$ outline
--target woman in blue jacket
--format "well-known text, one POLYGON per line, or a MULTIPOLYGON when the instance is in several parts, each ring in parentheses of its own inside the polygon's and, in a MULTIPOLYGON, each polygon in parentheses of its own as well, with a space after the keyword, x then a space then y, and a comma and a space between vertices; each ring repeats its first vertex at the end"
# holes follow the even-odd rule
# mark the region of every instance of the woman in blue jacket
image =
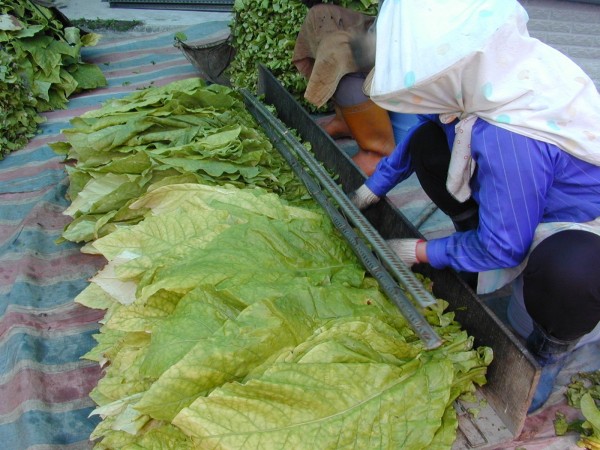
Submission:
POLYGON ((448 237, 433 240, 395 239, 388 243, 408 265, 423 261, 439 269, 450 267, 458 271, 478 274, 477 293, 489 293, 513 282, 514 294, 509 311, 510 322, 524 338, 544 370, 529 412, 538 409, 547 400, 566 355, 577 346, 600 338, 600 149, 600 96, 590 78, 565 55, 527 35, 527 14, 517 1, 497 0, 402 1, 384 2, 377 23, 376 65, 366 84, 371 100, 390 111, 420 114, 420 121, 391 155, 382 159, 371 177, 351 197, 361 210, 377 201, 414 171, 427 195, 451 218, 457 231, 448 237))

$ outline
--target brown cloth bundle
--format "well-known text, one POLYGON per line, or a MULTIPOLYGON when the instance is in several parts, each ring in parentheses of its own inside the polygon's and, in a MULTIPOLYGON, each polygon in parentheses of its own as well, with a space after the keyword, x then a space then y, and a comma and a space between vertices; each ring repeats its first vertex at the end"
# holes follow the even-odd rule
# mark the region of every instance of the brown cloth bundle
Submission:
POLYGON ((309 80, 304 96, 306 100, 318 107, 323 106, 333 95, 341 78, 346 74, 361 71, 353 57, 350 43, 353 38, 364 34, 375 21, 375 17, 367 15, 335 5, 325 4, 315 5, 310 9, 297 37, 292 61, 301 74, 309 80))

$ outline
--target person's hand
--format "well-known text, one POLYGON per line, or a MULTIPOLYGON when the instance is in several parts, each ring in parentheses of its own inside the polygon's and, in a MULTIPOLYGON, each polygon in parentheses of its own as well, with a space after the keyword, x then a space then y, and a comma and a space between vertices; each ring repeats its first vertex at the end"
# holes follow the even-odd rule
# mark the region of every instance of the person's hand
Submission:
POLYGON ((417 263, 426 262, 426 256, 425 241, 422 239, 391 239, 386 241, 389 246, 407 266, 411 266, 417 263))
POLYGON ((364 184, 357 189, 353 192, 349 194, 349 198, 352 202, 359 210, 363 210, 372 205, 378 202, 381 198, 376 195, 364 184))

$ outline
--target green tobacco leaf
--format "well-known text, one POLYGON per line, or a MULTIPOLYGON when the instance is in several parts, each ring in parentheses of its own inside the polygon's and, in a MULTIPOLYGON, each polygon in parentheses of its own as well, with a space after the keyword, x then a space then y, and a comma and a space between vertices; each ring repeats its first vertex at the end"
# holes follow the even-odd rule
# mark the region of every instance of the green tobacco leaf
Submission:
POLYGON ((60 70, 60 66, 62 59, 60 54, 47 50, 53 41, 52 37, 43 35, 21 40, 20 46, 23 51, 28 53, 37 67, 47 76, 60 70))
POLYGON ((82 45, 86 47, 93 46, 97 45, 100 41, 101 39, 101 35, 96 33, 86 33, 81 37, 81 41, 82 45))
POLYGON ((124 174, 119 175, 110 173, 94 179, 90 180, 83 189, 72 202, 70 206, 64 211, 64 214, 76 217, 82 214, 93 212, 96 204, 103 199, 108 198, 120 190, 123 185, 129 186, 132 178, 124 174))
POLYGON ((96 309, 108 309, 115 303, 115 299, 97 285, 97 284, 91 283, 81 292, 75 297, 74 301, 89 308, 96 309))
POLYGON ((206 289, 195 289, 183 297, 179 302, 174 312, 157 325, 153 333, 151 343, 141 369, 145 375, 157 378, 169 368, 187 354, 200 340, 208 338, 220 328, 228 320, 233 320, 246 306, 237 299, 224 293, 219 294, 206 289))
POLYGON ((107 81, 100 69, 96 64, 90 64, 80 63, 69 71, 77 83, 77 91, 94 89, 107 86, 107 81))
POLYGON ((192 217, 184 212, 178 211, 166 216, 148 217, 145 221, 134 227, 120 229, 94 242, 92 246, 111 261, 126 252, 136 256, 130 261, 122 263, 116 270, 124 277, 131 278, 144 271, 152 271, 180 260, 187 260, 186 256, 196 254, 198 249, 202 249, 217 235, 230 226, 226 221, 227 214, 218 212, 208 213, 192 217))
POLYGON ((266 445, 274 449, 342 448, 347 447, 363 448, 416 449, 427 448, 440 427, 449 396, 452 377, 451 363, 444 361, 430 361, 424 364, 416 360, 400 367, 373 362, 358 363, 312 362, 276 363, 261 376, 244 384, 228 383, 205 398, 200 398, 174 418, 174 423, 194 438, 196 445, 228 449, 243 448, 260 448, 266 445))
MULTIPOLYGON (((34 36, 42 31, 46 29, 45 25, 30 25, 18 31, 14 37, 18 38, 19 39, 29 38, 34 36)), ((18 44, 12 44, 18 47, 20 45, 18 44)))
POLYGON ((103 439, 93 447, 97 450, 110 450, 114 449, 133 450, 193 450, 193 444, 191 438, 187 437, 177 427, 157 421, 152 421, 146 426, 143 432, 135 435, 122 431, 117 430, 112 428, 115 421, 110 417, 106 420, 107 424, 101 423, 93 436, 102 435, 103 439))
MULTIPOLYGON (((362 309, 367 309, 367 305, 354 303, 357 292, 345 289, 340 285, 311 289, 303 292, 297 288, 304 283, 292 283, 288 286, 277 284, 279 293, 273 285, 270 294, 276 299, 259 301, 245 308, 237 317, 228 319, 223 326, 212 334, 201 339, 178 361, 169 367, 143 396, 137 408, 153 417, 161 419, 171 419, 184 407, 200 396, 205 395, 225 382, 242 379, 272 356, 279 354, 282 349, 296 346, 306 339, 321 325, 331 317, 341 317, 355 314, 362 309), (344 295, 333 294, 336 290, 344 295)), ((403 346, 395 344, 386 346, 386 351, 398 351, 403 346)), ((378 309, 373 306, 373 314, 378 309)), ((238 301, 245 299, 241 296, 238 301)))
POLYGON ((0 14, 0 30, 9 31, 15 31, 23 29, 23 24, 15 17, 9 14, 0 14))
POLYGON ((303 218, 309 220, 322 220, 323 216, 320 210, 313 211, 284 204, 279 196, 260 189, 237 189, 230 186, 209 186, 197 184, 174 184, 152 190, 131 205, 131 209, 144 208, 149 208, 157 215, 169 213, 181 208, 195 210, 207 208, 227 211, 231 214, 242 219, 246 219, 253 216, 264 216, 275 219, 288 220, 303 218))
POLYGON ((592 433, 591 433, 600 443, 600 411, 596 405, 595 401, 589 393, 587 393, 582 396, 580 401, 581 409, 583 415, 590 426, 592 433))
POLYGON ((308 270, 311 277, 328 277, 334 274, 342 275, 346 264, 331 264, 330 257, 346 258, 348 249, 335 240, 329 240, 328 245, 319 244, 319 237, 333 226, 322 215, 279 204, 279 212, 276 207, 276 196, 257 190, 246 192, 225 188, 199 186, 193 190, 191 185, 188 195, 180 195, 184 188, 167 186, 153 191, 138 203, 134 203, 132 207, 152 207, 155 202, 164 200, 164 205, 172 205, 158 210, 162 213, 155 217, 150 217, 134 229, 121 229, 95 242, 93 246, 110 260, 126 250, 141 257, 121 265, 118 269, 121 276, 130 278, 144 272, 152 275, 152 284, 147 287, 141 281, 140 292, 146 297, 162 289, 186 293, 201 282, 223 282, 228 279, 230 284, 241 278, 264 278, 247 275, 248 271, 253 272, 259 257, 266 266, 275 268, 272 272, 266 271, 263 276, 269 279, 280 279, 299 276, 306 272, 304 268, 294 265, 308 258, 315 259, 318 254, 328 263, 321 276, 317 270, 308 270), (269 223, 264 221, 263 214, 284 219, 288 224, 269 223), (295 255, 278 255, 285 241, 295 255), (246 243, 250 239, 257 239, 253 253, 248 253, 246 243), (258 232, 266 224, 274 231, 267 235, 258 232), (234 260, 230 258, 231 250, 228 246, 243 255, 234 260), (257 234, 254 238, 243 235, 247 233, 257 234), (228 228, 235 225, 236 230, 229 233, 228 228), (224 247, 220 252, 210 249, 224 247), (290 259, 282 262, 281 257, 290 259))
POLYGON ((154 273, 152 284, 140 286, 140 297, 145 298, 161 289, 186 292, 201 284, 213 284, 225 287, 240 285, 247 288, 250 294, 254 283, 264 283, 283 282, 299 277, 305 278, 313 283, 326 283, 335 277, 354 284, 356 279, 354 270, 358 267, 353 259, 348 261, 348 248, 336 240, 327 245, 320 245, 323 241, 319 230, 314 228, 316 223, 309 224, 299 221, 287 223, 269 223, 263 218, 253 218, 247 222, 225 230, 209 242, 204 249, 200 249, 190 254, 193 258, 181 261, 165 267, 154 273), (252 252, 248 251, 248 241, 253 243, 252 252), (256 266, 262 267, 262 272, 256 273, 256 266))
POLYGON ((79 28, 73 27, 68 27, 64 28, 64 36, 66 41, 70 46, 74 46, 80 43, 80 32, 79 28))
POLYGON ((117 338, 112 347, 105 350, 104 355, 110 363, 111 372, 110 376, 106 376, 102 378, 94 389, 96 395, 100 395, 107 402, 111 402, 116 401, 122 398, 143 392, 149 387, 152 380, 139 376, 139 368, 147 349, 150 337, 147 333, 143 332, 123 334, 117 331, 107 330, 102 334, 109 334, 114 333, 117 338))
POLYGON ((87 242, 96 238, 96 223, 101 217, 94 217, 90 215, 80 216, 69 223, 63 232, 62 237, 66 240, 73 242, 87 242))

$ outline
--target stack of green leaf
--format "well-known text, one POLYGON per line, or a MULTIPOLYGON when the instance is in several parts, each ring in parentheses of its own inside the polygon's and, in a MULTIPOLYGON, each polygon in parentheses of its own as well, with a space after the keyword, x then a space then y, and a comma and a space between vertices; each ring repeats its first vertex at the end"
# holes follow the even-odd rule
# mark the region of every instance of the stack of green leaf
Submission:
MULTIPOLYGON (((303 100, 306 81, 291 62, 297 35, 309 9, 299 0, 236 0, 234 4, 234 17, 231 24, 232 36, 232 44, 237 50, 229 69, 232 86, 240 88, 244 88, 255 91, 257 83, 257 75, 256 64, 260 63, 266 66, 285 87, 292 94, 309 110, 314 110, 314 106, 303 100)), ((326 0, 321 3, 333 3, 357 11, 372 15, 376 15, 378 0, 326 0)))
POLYGON ((42 120, 37 113, 65 107, 69 97, 74 93, 106 85, 105 77, 96 65, 82 62, 80 53, 82 47, 95 45, 100 37, 94 33, 81 36, 79 28, 66 26, 64 20, 56 15, 52 10, 29 0, 0 0, 0 158, 11 151, 19 149, 35 134, 38 125, 42 120))
MULTIPOLYGON (((473 347, 473 340, 459 325, 443 300, 423 313, 445 342, 442 347, 428 352, 394 305, 382 293, 320 207, 296 184, 287 165, 280 166, 279 158, 233 91, 218 85, 205 86, 201 80, 190 80, 137 92, 74 121, 74 128, 66 131, 70 143, 56 145, 77 161, 70 170, 72 203, 70 213, 88 218, 102 237, 91 236, 83 251, 103 256, 108 262, 75 301, 89 307, 107 311, 96 339, 99 344, 84 357, 103 366, 104 375, 90 395, 99 407, 93 412, 102 418, 92 435, 98 449, 318 449, 351 447, 365 449, 450 449, 456 437, 457 419, 453 401, 483 385, 492 350, 473 347)), ((74 228, 64 230, 69 239, 74 228)))
POLYGON ((66 168, 70 179, 69 196, 73 204, 64 212, 74 218, 63 234, 64 239, 76 242, 87 242, 104 235, 118 227, 139 222, 146 215, 144 210, 131 211, 129 205, 147 191, 166 184, 190 182, 214 185, 229 184, 241 187, 259 186, 291 200, 309 197, 302 184, 296 179, 288 166, 264 134, 257 131, 257 124, 245 107, 240 95, 225 86, 207 85, 201 78, 175 82, 163 87, 154 87, 138 91, 124 98, 107 102, 103 107, 71 120, 72 127, 62 131, 68 141, 50 144, 54 150, 78 162, 66 168))
POLYGON ((446 312, 444 301, 424 313, 446 343, 440 348, 428 352, 395 307, 385 298, 372 278, 365 277, 364 270, 322 211, 291 206, 278 197, 261 189, 180 184, 157 188, 129 206, 133 209, 150 209, 153 213, 137 225, 117 230, 85 247, 90 252, 103 255, 109 262, 77 299, 82 305, 108 310, 95 349, 85 356, 105 366, 105 375, 91 394, 102 420, 91 438, 102 438, 97 449, 161 448, 290 449, 360 448, 365 449, 450 449, 455 439, 457 422, 453 401, 462 393, 473 392, 476 384, 483 384, 492 352, 487 348, 473 349, 473 341, 446 312))

